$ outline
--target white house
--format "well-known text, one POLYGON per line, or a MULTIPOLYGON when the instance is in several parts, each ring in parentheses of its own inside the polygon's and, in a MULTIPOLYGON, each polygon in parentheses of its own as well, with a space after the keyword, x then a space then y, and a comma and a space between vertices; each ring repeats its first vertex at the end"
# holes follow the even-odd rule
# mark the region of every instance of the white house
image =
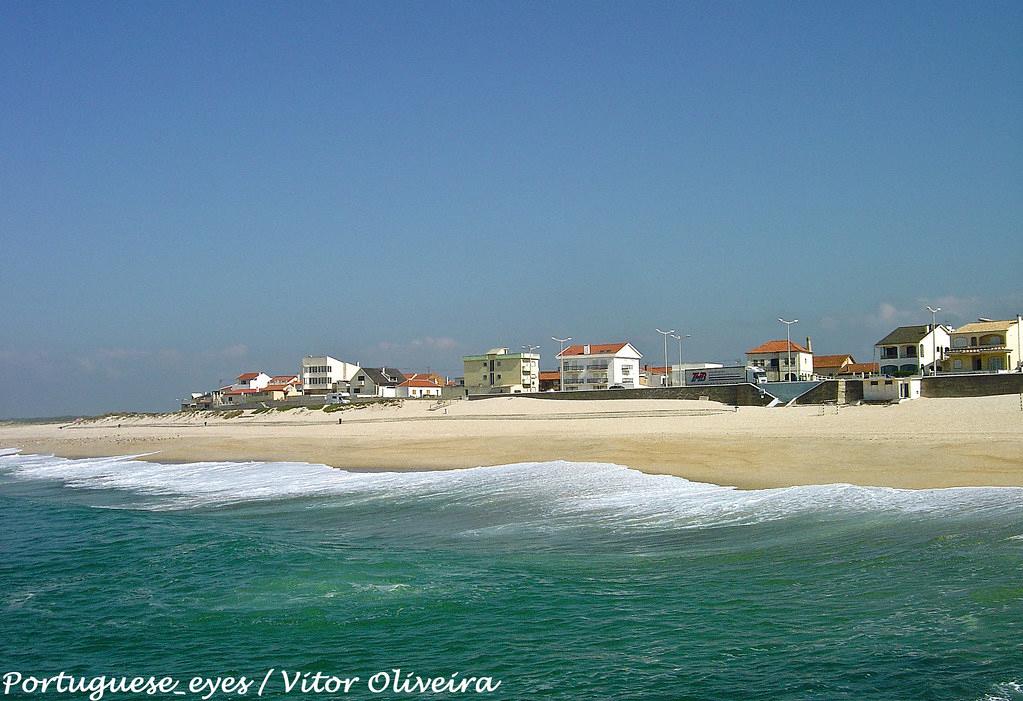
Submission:
POLYGON ((811 349, 783 339, 769 341, 745 352, 749 364, 763 369, 766 373, 768 382, 810 380, 814 377, 813 356, 811 349))
POLYGON ((629 342, 620 342, 605 344, 581 344, 571 345, 558 354, 564 376, 564 391, 618 388, 640 388, 640 361, 643 355, 629 342))
POLYGON ((409 378, 399 384, 396 389, 396 396, 402 398, 413 398, 440 397, 442 388, 433 381, 425 378, 409 378))
POLYGON ((933 370, 935 362, 940 371, 943 361, 947 356, 951 341, 950 329, 940 324, 934 330, 930 324, 925 325, 905 326, 897 328, 875 344, 881 375, 919 375, 933 370))
POLYGON ((341 361, 329 356, 307 356, 302 359, 301 374, 302 388, 305 394, 324 394, 331 391, 335 383, 349 381, 359 369, 359 365, 341 361))
POLYGON ((261 372, 250 372, 244 373, 238 376, 235 383, 232 387, 237 390, 260 390, 266 387, 270 383, 272 378, 268 374, 261 372))

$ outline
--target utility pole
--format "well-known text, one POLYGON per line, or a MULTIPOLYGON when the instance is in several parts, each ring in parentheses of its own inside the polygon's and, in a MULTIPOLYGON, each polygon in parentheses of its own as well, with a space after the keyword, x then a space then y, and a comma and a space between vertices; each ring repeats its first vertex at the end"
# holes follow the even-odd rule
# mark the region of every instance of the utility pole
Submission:
POLYGON ((564 343, 573 339, 569 337, 561 339, 552 336, 552 340, 560 343, 559 360, 559 391, 564 391, 563 371, 564 365, 563 353, 564 351, 564 343))
POLYGON ((942 309, 939 307, 932 307, 928 305, 926 309, 932 313, 932 323, 931 327, 932 343, 932 375, 936 376, 937 372, 936 338, 936 313, 942 309))
POLYGON ((670 382, 670 368, 668 367, 667 350, 667 337, 670 335, 675 333, 675 329, 668 331, 661 331, 658 327, 656 331, 661 334, 662 334, 664 342, 664 359, 665 369, 669 374, 667 378, 669 384, 670 382))
POLYGON ((678 333, 680 334, 671 336, 678 341, 679 347, 679 356, 680 378, 680 386, 686 386, 685 373, 684 375, 682 348, 683 339, 691 337, 691 334, 684 334, 678 333))
MULTIPOLYGON (((792 373, 791 358, 791 348, 790 331, 791 325, 798 322, 798 319, 787 321, 778 317, 778 321, 786 325, 787 355, 787 366, 788 364, 787 376, 792 373)), ((794 376, 798 378, 798 375, 794 376)))

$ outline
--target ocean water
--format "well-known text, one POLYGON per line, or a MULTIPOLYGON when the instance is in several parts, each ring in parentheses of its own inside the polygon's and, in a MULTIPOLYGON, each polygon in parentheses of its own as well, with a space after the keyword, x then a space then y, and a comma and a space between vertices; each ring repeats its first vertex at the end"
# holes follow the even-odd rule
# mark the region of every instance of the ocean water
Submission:
MULTIPOLYGON (((746 491, 645 474, 614 465, 550 462, 442 472, 365 474, 303 464, 268 463, 160 465, 126 457, 74 460, 0 452, 0 671, 30 676, 168 676, 182 680, 243 675, 258 682, 271 670, 262 698, 724 699, 1023 699, 1023 489, 984 488, 907 491, 837 485, 746 491), (501 685, 492 693, 373 693, 366 680, 378 673, 446 678, 489 677, 501 685), (360 678, 347 692, 286 693, 280 671, 360 678)), ((87 698, 83 695, 32 694, 15 686, 6 695, 12 698, 87 698)), ((246 694, 218 692, 212 699, 256 697, 255 685, 246 694)), ((190 692, 167 698, 203 698, 190 692)), ((106 694, 105 698, 153 698, 106 694)))

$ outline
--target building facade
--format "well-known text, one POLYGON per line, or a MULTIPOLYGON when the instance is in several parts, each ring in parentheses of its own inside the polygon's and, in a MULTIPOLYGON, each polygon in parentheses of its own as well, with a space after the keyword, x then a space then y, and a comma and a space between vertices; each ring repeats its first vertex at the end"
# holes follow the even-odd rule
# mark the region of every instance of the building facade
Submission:
POLYGON ((238 376, 235 383, 232 387, 238 390, 246 389, 247 390, 260 390, 270 384, 272 377, 263 372, 250 372, 244 373, 238 376))
POLYGON ((564 380, 564 390, 569 391, 611 389, 620 388, 637 388, 641 387, 640 374, 640 361, 643 355, 629 342, 604 344, 578 344, 567 347, 557 356, 561 364, 564 380))
POLYGON ((540 355, 533 353, 511 353, 507 347, 489 349, 486 354, 463 356, 463 364, 465 384, 469 394, 510 394, 539 391, 539 369, 540 355))
POLYGON ((932 329, 931 324, 898 327, 875 344, 881 375, 919 375, 932 372, 936 366, 940 371, 950 345, 950 330, 941 324, 932 329))
POLYGON ((765 371, 768 382, 791 381, 804 381, 813 379, 814 371, 813 354, 809 349, 794 342, 790 342, 783 339, 769 341, 747 351, 746 355, 748 363, 765 371))
POLYGON ((864 401, 871 402, 879 402, 896 403, 908 400, 921 398, 921 377, 879 377, 871 379, 866 379, 863 383, 863 389, 864 401))
POLYGON ((349 381, 359 369, 358 365, 345 362, 329 356, 307 356, 302 359, 301 373, 302 389, 305 394, 325 394, 332 391, 336 383, 349 381))
POLYGON ((442 387, 433 380, 425 378, 409 378, 398 385, 396 389, 397 397, 402 398, 419 398, 440 397, 442 392, 442 387))
POLYGON ((368 397, 383 397, 392 398, 398 396, 397 387, 408 378, 396 368, 380 367, 382 368, 360 368, 348 382, 336 385, 334 390, 343 391, 349 391, 353 396, 368 397))
POLYGON ((986 320, 967 324, 957 329, 952 333, 948 358, 942 370, 950 373, 1016 371, 1021 370, 1021 350, 1023 350, 1023 325, 1018 317, 1012 320, 986 320))
POLYGON ((814 374, 820 378, 832 378, 838 376, 848 366, 856 363, 852 355, 844 354, 837 355, 815 355, 813 358, 813 366, 814 374))

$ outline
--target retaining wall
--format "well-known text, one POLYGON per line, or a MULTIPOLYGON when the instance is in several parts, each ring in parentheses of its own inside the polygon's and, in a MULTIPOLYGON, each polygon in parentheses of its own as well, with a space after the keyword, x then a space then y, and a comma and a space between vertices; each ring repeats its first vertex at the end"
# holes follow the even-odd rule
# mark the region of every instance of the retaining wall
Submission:
POLYGON ((921 389, 921 397, 967 397, 1012 394, 1023 394, 1023 373, 999 373, 997 374, 974 374, 926 376, 922 378, 921 389))
POLYGON ((579 391, 488 395, 470 395, 469 400, 476 400, 513 397, 523 397, 552 400, 658 399, 676 399, 699 400, 702 396, 712 401, 735 406, 766 406, 774 399, 769 395, 764 395, 755 385, 747 384, 719 385, 696 387, 667 387, 663 388, 579 391))

